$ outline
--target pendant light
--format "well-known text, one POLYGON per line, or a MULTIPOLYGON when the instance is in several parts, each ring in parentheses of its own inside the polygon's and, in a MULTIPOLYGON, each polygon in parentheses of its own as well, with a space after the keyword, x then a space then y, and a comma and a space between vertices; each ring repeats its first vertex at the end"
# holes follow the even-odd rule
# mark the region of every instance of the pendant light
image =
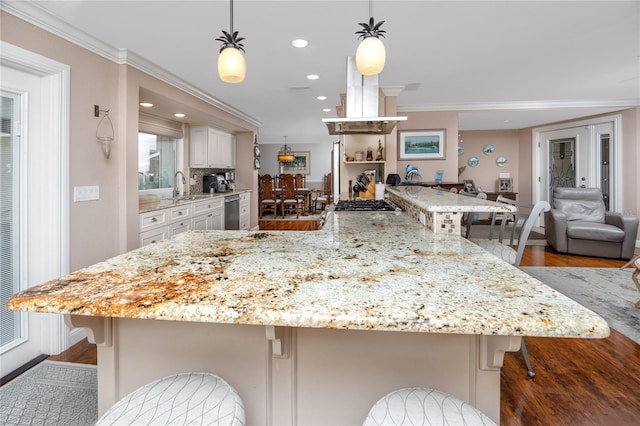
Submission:
POLYGON ((362 40, 357 49, 356 56, 356 65, 359 72, 363 75, 375 75, 381 73, 384 67, 386 58, 385 48, 379 37, 384 37, 385 30, 381 30, 380 26, 386 21, 382 21, 376 24, 372 15, 372 0, 369 0, 369 13, 370 19, 368 23, 358 23, 363 29, 356 32, 362 40))
POLYGON ((278 153, 277 158, 278 162, 281 163, 290 163, 294 161, 294 156, 292 151, 290 147, 287 146, 286 142, 287 136, 284 136, 285 142, 284 146, 282 147, 278 153))
POLYGON ((233 30, 233 0, 230 0, 230 32, 222 31, 223 35, 215 40, 223 43, 221 47, 217 65, 219 75, 222 81, 230 83, 239 83, 244 80, 246 73, 246 62, 244 56, 244 47, 241 41, 246 38, 238 37, 238 32, 233 30))

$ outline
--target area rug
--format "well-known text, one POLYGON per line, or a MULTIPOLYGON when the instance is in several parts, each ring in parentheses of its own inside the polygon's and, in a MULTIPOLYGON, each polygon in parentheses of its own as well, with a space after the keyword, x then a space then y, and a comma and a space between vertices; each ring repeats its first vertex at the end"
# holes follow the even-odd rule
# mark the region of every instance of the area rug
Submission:
POLYGON ((640 344, 640 309, 636 308, 635 304, 640 298, 640 293, 630 277, 635 268, 627 268, 623 270, 616 268, 548 267, 521 267, 522 270, 558 291, 569 297, 603 317, 612 328, 640 344))
POLYGON ((44 361, 0 388, 0 425, 37 425, 84 426, 93 424, 98 420, 97 401, 97 366, 82 364, 52 361, 44 361))

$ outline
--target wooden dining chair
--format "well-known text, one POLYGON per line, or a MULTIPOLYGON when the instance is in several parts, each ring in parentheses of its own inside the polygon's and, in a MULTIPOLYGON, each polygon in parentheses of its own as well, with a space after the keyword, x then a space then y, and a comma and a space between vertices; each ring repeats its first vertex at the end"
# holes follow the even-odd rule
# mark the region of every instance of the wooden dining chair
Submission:
POLYGON ((287 208, 291 209, 292 205, 295 210, 296 214, 296 218, 299 218, 300 213, 304 205, 304 199, 301 199, 296 196, 294 176, 290 174, 286 174, 283 178, 283 199, 281 200, 282 204, 282 217, 284 218, 287 208))
POLYGON ((317 204, 320 204, 323 211, 325 207, 331 203, 332 185, 331 179, 332 179, 331 173, 329 173, 324 175, 323 180, 323 187, 321 191, 317 195, 316 200, 316 204, 314 204, 314 211, 317 207, 317 204))
POLYGON ((266 174, 261 176, 260 181, 259 187, 260 193, 259 192, 260 206, 260 217, 263 217, 264 213, 268 210, 273 209, 274 217, 275 219, 277 216, 278 208, 281 204, 281 200, 275 195, 273 188, 273 180, 272 175, 266 174))
POLYGON ((294 178, 295 188, 305 188, 306 186, 306 175, 304 175, 300 173, 296 174, 295 173, 294 178))

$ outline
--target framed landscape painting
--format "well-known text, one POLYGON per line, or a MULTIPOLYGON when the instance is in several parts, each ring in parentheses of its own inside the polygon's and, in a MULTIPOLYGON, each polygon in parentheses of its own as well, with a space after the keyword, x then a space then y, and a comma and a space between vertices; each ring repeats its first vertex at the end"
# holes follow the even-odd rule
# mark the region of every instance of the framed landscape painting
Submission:
POLYGON ((294 161, 290 163, 283 163, 283 172, 286 173, 296 174, 299 173, 305 175, 310 174, 310 151, 298 151, 293 153, 294 157, 294 161))
POLYGON ((434 160, 445 159, 445 129, 438 129, 436 130, 424 130, 398 131, 399 160, 434 160))

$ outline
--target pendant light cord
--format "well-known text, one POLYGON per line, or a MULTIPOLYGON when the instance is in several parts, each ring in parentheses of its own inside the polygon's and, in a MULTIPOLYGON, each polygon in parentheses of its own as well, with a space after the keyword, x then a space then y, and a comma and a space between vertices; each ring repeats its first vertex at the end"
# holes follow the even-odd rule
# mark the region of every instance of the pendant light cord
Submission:
POLYGON ((233 0, 230 0, 230 34, 234 35, 233 34, 233 0))
POLYGON ((369 0, 369 16, 371 17, 373 16, 372 11, 373 8, 372 3, 373 0, 369 0))

